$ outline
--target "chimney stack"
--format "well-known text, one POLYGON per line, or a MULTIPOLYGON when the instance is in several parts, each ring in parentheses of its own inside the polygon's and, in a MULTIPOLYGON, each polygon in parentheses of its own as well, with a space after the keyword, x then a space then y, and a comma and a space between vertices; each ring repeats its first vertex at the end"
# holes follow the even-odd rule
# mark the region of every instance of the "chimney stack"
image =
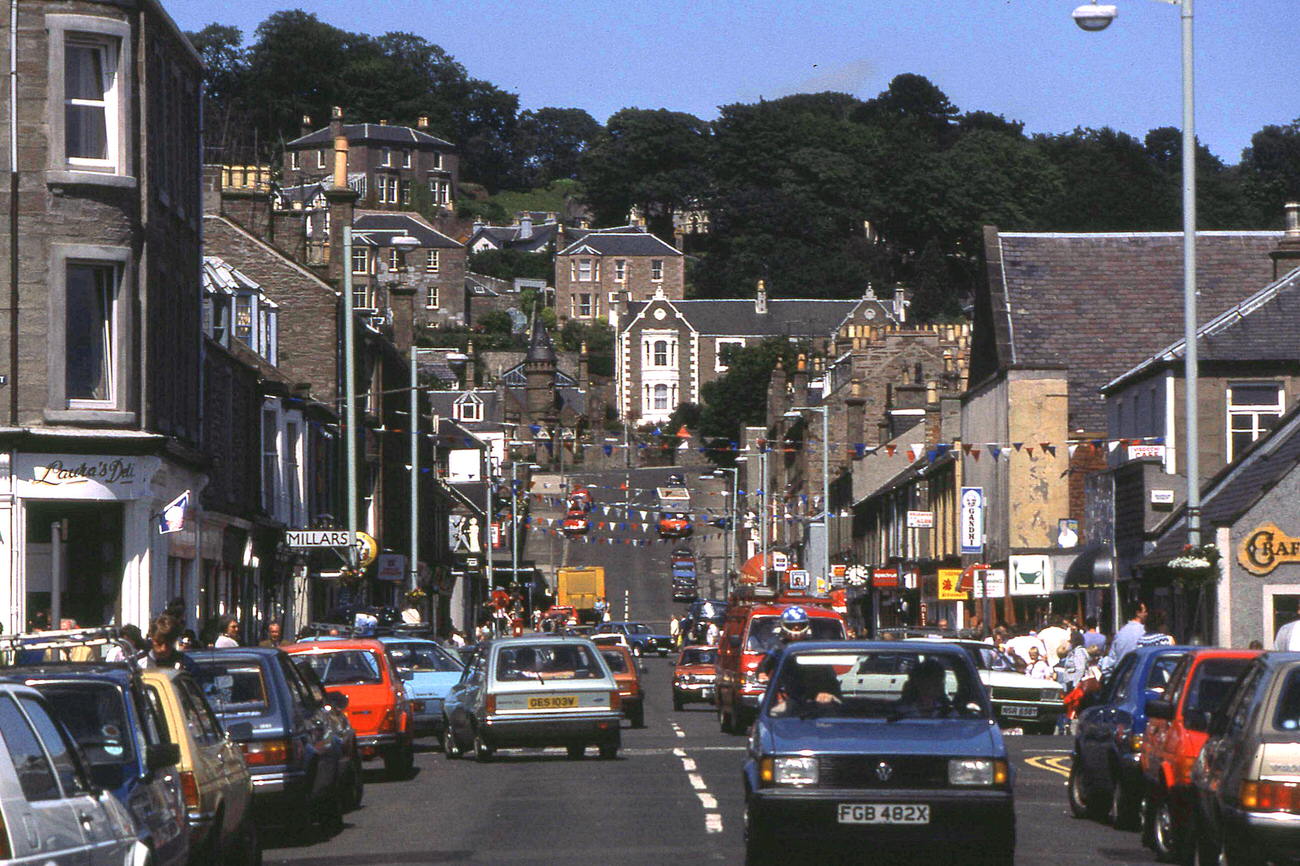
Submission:
POLYGON ((1285 229, 1284 235, 1275 250, 1270 251, 1269 255, 1273 262, 1273 280, 1277 279, 1283 274, 1300 265, 1300 201, 1289 201, 1284 205, 1285 229))
POLYGON ((337 189, 347 188, 348 158, 349 145, 344 131, 343 118, 343 109, 339 106, 333 106, 330 128, 333 139, 334 151, 333 186, 337 189))
POLYGON ((910 304, 908 297, 909 292, 907 288, 901 284, 895 287, 893 298, 893 314, 898 323, 902 324, 907 321, 907 308, 910 304))
POLYGON ((417 129, 422 130, 427 130, 429 126, 429 119, 428 115, 422 114, 417 117, 417 129))
POLYGON ((358 196, 347 184, 348 159, 348 142, 344 131, 342 107, 336 106, 332 108, 330 128, 334 145, 334 163, 332 183, 324 192, 328 209, 328 236, 329 250, 327 274, 329 279, 341 283, 344 276, 343 269, 352 265, 344 259, 343 228, 352 224, 355 206, 358 196))
POLYGON ((757 283, 757 287, 755 303, 755 313, 762 315, 766 315, 768 311, 767 294, 764 280, 760 279, 757 283))
POLYGON ((312 132, 311 117, 308 115, 303 115, 301 118, 300 132, 302 136, 305 136, 312 132))
MULTIPOLYGON (((849 395, 845 398, 846 410, 846 436, 848 440, 847 445, 851 447, 859 443, 864 443, 865 425, 865 399, 862 394, 861 381, 856 376, 851 379, 849 395)), ((853 459, 857 459, 856 448, 853 459)))
POLYGON ((533 232, 532 218, 531 213, 525 212, 520 217, 519 223, 518 240, 528 240, 532 238, 533 232))

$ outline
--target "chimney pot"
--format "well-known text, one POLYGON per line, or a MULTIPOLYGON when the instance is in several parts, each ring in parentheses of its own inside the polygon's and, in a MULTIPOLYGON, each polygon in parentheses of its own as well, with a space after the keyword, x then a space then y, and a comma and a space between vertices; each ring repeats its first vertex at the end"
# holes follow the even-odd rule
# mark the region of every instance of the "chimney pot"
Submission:
POLYGON ((757 282, 757 287, 755 305, 755 310, 757 314, 766 314, 768 311, 767 296, 765 284, 765 280, 759 279, 757 282))
POLYGON ((1293 240, 1300 239, 1300 201, 1289 201, 1284 205, 1285 223, 1285 232, 1288 239, 1293 240))
POLYGON ((378 122, 380 126, 387 126, 388 124, 388 119, 382 119, 378 122))
POLYGON ((422 114, 418 116, 417 123, 417 129, 424 130, 429 127, 429 116, 422 114))

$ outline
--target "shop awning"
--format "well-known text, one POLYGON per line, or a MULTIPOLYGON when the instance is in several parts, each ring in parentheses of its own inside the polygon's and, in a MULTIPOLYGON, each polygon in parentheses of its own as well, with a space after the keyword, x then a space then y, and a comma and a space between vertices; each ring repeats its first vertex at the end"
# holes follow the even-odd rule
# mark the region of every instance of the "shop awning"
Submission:
POLYGON ((1114 579, 1114 571, 1113 556, 1105 544, 1097 543, 1085 547, 1075 558, 1067 569, 1063 589, 1089 589, 1110 586, 1114 579))

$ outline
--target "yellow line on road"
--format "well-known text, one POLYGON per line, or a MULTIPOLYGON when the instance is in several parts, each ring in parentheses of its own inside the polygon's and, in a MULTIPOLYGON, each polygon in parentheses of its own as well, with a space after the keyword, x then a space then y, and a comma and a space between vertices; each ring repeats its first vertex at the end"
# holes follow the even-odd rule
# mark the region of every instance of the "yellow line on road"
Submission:
POLYGON ((1025 763, 1033 767, 1060 775, 1069 778, 1071 757, 1067 755, 1038 755, 1025 758, 1025 763))

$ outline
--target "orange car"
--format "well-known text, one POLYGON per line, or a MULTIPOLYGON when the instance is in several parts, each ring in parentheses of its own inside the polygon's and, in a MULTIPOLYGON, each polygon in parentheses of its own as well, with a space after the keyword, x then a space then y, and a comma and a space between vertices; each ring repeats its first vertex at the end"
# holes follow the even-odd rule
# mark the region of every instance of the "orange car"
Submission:
POLYGON ((685 703, 698 702, 713 704, 716 678, 717 647, 695 645, 683 648, 679 654, 675 666, 672 689, 674 710, 681 711, 685 703))
POLYGON ((644 693, 641 685, 636 661, 626 646, 612 644, 600 644, 599 649, 618 686, 623 712, 634 728, 644 727, 644 693))
POLYGON ((1174 671, 1161 699, 1149 700, 1146 706, 1148 720, 1141 755, 1144 791, 1142 820, 1143 840, 1163 860, 1182 862, 1190 861, 1193 844, 1191 822, 1195 795, 1191 785, 1191 771, 1208 737, 1209 721, 1233 690, 1238 680, 1259 651, 1210 648, 1188 652, 1174 671))
POLYGON ((386 772, 399 778, 408 775, 413 765, 413 715, 402 681, 381 641, 366 639, 345 639, 322 637, 282 647, 297 662, 305 660, 312 668, 325 689, 347 697, 346 713, 356 733, 356 742, 364 760, 382 757, 386 772))
POLYGON ((661 512, 657 526, 660 538, 687 538, 693 534, 693 527, 690 520, 690 515, 685 512, 661 512))

